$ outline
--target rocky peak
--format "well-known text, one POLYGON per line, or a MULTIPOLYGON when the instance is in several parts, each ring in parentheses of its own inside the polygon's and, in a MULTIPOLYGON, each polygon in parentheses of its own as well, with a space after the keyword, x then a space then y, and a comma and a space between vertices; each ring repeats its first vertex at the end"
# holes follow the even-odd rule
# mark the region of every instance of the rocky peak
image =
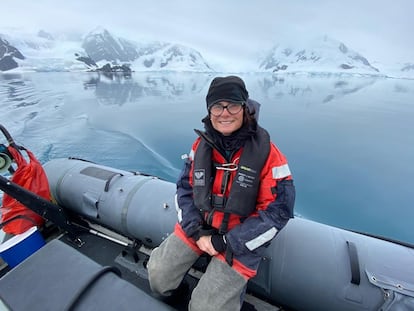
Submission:
POLYGON ((106 61, 110 61, 129 62, 135 60, 138 56, 135 45, 127 40, 121 38, 117 38, 111 35, 110 32, 105 29, 101 28, 97 28, 91 32, 85 37, 83 41, 82 46, 86 53, 96 62, 103 60, 106 61))
POLYGON ((5 71, 16 68, 18 67, 18 63, 16 62, 14 58, 21 59, 21 60, 25 59, 24 55, 16 48, 14 46, 10 45, 8 41, 0 37, 0 71, 5 71))

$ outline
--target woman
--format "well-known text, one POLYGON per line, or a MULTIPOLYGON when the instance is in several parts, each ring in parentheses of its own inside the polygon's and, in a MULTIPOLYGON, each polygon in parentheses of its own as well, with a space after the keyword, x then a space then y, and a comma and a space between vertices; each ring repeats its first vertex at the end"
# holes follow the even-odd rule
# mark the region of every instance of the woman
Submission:
POLYGON ((295 191, 291 174, 285 157, 271 141, 267 132, 257 124, 257 110, 254 106, 254 101, 250 100, 243 80, 236 76, 216 77, 211 83, 206 98, 208 114, 203 120, 206 132, 196 131, 199 136, 194 143, 177 183, 177 204, 179 220, 173 233, 157 248, 152 252, 148 265, 149 279, 152 291, 168 297, 179 286, 188 270, 202 254, 208 254, 212 258, 206 270, 193 291, 188 310, 240 310, 242 303, 247 281, 256 275, 264 250, 293 215, 295 191))

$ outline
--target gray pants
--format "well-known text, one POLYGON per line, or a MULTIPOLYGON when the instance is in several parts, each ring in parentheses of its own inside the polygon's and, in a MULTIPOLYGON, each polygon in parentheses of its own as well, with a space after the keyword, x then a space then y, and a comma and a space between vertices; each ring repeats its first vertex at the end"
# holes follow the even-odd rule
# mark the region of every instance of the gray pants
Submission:
MULTIPOLYGON (((189 310, 194 311, 240 310, 243 296, 247 280, 234 270, 226 263, 213 257, 206 270, 192 293, 189 305, 189 310)), ((166 296, 170 295, 172 291, 178 287, 187 272, 199 257, 195 252, 180 239, 175 234, 171 234, 160 246, 153 250, 147 265, 151 289, 156 293, 166 296)))

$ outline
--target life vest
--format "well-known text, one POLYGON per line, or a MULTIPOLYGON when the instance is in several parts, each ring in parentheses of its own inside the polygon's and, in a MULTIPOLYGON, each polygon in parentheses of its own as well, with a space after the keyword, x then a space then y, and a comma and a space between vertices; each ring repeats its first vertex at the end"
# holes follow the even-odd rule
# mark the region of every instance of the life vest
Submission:
MULTIPOLYGON (((26 161, 22 154, 14 148, 9 145, 8 150, 12 156, 17 165, 17 169, 12 176, 11 181, 32 192, 50 201, 50 190, 46 174, 43 169, 41 164, 36 158, 33 153, 26 149, 24 149, 29 157, 29 161, 26 161)), ((2 205, 0 209, 1 213, 1 223, 8 223, 3 226, 3 231, 10 234, 21 234, 33 226, 41 226, 45 220, 39 215, 25 206, 14 198, 4 192, 3 196, 2 205)))
MULTIPOLYGON (((215 211, 219 211, 224 212, 227 220, 230 214, 235 214, 241 217, 247 217, 255 210, 257 197, 260 183, 260 177, 261 171, 268 157, 270 150, 270 137, 266 130, 258 126, 256 134, 246 141, 243 148, 238 165, 234 164, 233 168, 226 166, 231 164, 217 165, 212 162, 212 145, 202 136, 199 144, 195 151, 193 162, 193 199, 195 205, 203 215, 207 214, 206 221, 209 225, 209 219, 215 211), (225 197, 210 193, 215 176, 215 170, 222 169, 229 171, 236 170, 236 175, 232 183, 228 197, 225 197)), ((226 231, 226 224, 224 224, 223 230, 226 231)), ((225 178, 229 174, 224 174, 225 178)))

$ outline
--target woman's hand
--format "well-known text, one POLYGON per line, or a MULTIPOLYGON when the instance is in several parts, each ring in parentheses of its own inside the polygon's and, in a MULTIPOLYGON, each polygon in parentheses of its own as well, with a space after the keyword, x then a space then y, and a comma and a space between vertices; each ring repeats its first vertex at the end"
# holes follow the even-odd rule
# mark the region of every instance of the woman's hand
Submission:
POLYGON ((212 242, 211 241, 211 235, 207 235, 209 236, 202 236, 195 242, 201 251, 205 252, 211 256, 214 256, 218 254, 218 253, 213 246, 212 242))

